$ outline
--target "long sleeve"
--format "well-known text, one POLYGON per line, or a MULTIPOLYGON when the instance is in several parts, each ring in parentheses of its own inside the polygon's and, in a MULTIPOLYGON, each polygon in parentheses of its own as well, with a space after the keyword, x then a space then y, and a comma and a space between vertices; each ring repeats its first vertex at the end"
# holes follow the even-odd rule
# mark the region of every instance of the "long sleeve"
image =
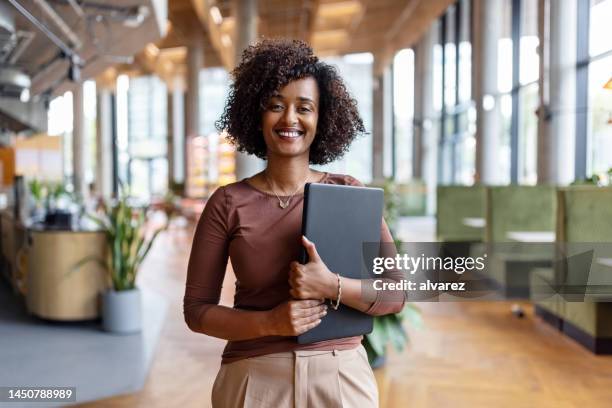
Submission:
MULTIPOLYGON (((406 301, 406 291, 379 290, 372 294, 373 288, 367 286, 364 296, 366 298, 375 298, 372 304, 365 313, 375 316, 398 313, 402 310, 406 301)), ((383 217, 381 224, 381 232, 379 256, 394 258, 397 253, 394 240, 386 223, 383 217)), ((385 282, 399 282, 405 277, 401 270, 394 269, 392 270, 386 270, 376 279, 381 279, 385 282)), ((351 176, 347 176, 346 184, 356 186, 365 186, 361 182, 351 176)))
MULTIPOLYGON (((403 309, 406 299, 406 291, 378 290, 374 302, 365 313, 376 316, 398 313, 403 309)), ((379 256, 394 258, 397 253, 395 246, 394 240, 384 219, 383 218, 381 226, 381 242, 379 256)), ((400 282, 404 277, 403 271, 396 269, 391 270, 387 270, 379 277, 385 282, 400 282)))
POLYGON ((189 260, 183 305, 184 318, 189 328, 196 332, 202 332, 201 320, 206 311, 219 302, 222 285, 227 265, 229 248, 229 223, 228 204, 225 190, 222 186, 214 192, 207 202, 196 228, 194 236, 189 260))

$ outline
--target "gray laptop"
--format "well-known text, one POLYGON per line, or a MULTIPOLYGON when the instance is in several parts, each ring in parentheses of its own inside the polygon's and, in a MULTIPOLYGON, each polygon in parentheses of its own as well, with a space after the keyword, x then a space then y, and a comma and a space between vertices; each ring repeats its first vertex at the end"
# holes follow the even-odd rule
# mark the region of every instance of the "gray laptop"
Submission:
MULTIPOLYGON (((372 259, 378 255, 378 245, 380 237, 384 195, 382 189, 328 184, 308 183, 305 187, 302 232, 308 239, 315 243, 318 253, 329 269, 345 277, 360 279, 371 276, 372 259), (374 243, 374 245, 366 245, 364 250, 364 243, 374 243)), ((371 332, 373 323, 372 317, 347 306, 341 303, 337 311, 328 306, 328 312, 318 326, 298 336, 297 341, 301 344, 361 335, 371 332)), ((308 257, 303 247, 300 263, 307 263, 308 257)))

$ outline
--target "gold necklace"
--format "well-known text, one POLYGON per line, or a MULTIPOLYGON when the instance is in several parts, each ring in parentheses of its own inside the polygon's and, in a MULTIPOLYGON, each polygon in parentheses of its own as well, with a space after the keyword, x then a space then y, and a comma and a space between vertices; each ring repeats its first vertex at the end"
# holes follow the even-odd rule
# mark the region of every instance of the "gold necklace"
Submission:
MULTIPOLYGON (((302 186, 302 184, 299 184, 297 189, 291 194, 285 202, 283 202, 279 196, 275 191, 273 188, 269 178, 266 172, 264 170, 264 175, 269 188, 274 193, 277 198, 278 199, 280 208, 285 209, 289 204, 289 203, 294 195, 299 191, 302 186)), ((303 184, 307 183, 309 176, 307 176, 303 184)))

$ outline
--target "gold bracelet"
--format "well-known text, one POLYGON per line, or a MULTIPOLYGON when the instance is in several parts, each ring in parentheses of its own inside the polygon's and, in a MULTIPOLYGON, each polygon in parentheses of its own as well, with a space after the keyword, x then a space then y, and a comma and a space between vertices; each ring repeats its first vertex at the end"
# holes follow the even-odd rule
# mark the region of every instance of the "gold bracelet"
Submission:
POLYGON ((340 304, 342 291, 340 275, 337 273, 335 274, 337 275, 338 287, 337 298, 335 304, 330 298, 330 306, 335 310, 337 310, 340 304))

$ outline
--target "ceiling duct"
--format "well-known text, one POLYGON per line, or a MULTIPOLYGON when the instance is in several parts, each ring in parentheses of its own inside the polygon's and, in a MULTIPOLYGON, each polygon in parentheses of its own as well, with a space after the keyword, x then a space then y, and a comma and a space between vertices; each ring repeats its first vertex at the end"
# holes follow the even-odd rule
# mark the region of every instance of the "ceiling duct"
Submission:
POLYGON ((3 2, 0 2, 0 62, 5 60, 15 47, 17 42, 17 37, 15 34, 15 22, 12 8, 7 4, 3 2))
POLYGON ((2 67, 0 70, 0 96, 14 98, 20 98, 22 102, 27 102, 29 99, 29 90, 31 83, 30 77, 16 68, 2 67))

